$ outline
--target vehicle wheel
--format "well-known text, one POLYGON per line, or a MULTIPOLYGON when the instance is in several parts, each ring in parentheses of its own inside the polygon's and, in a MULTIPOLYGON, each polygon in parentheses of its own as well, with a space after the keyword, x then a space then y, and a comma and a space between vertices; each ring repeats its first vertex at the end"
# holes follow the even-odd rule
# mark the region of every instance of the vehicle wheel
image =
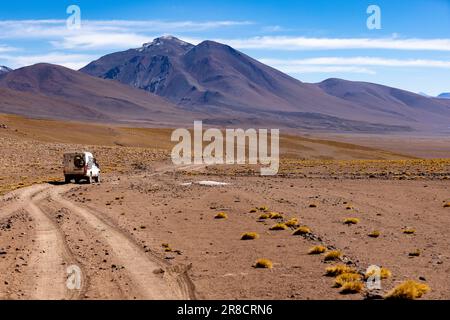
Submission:
POLYGON ((65 183, 67 184, 71 183, 71 179, 72 181, 71 176, 66 175, 65 178, 65 183))
POLYGON ((80 180, 79 178, 75 178, 75 183, 78 184, 79 184, 80 180))
POLYGON ((93 177, 91 176, 90 175, 87 179, 88 184, 92 184, 93 182, 93 177))
POLYGON ((95 176, 95 181, 96 183, 100 183, 101 181, 100 176, 99 174, 96 178, 95 176))

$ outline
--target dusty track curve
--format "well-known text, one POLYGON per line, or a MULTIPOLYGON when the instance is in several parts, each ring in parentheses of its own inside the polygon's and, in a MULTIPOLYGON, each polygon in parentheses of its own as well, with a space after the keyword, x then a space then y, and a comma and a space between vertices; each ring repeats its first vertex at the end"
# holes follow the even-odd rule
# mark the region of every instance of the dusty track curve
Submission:
POLYGON ((76 214, 82 218, 91 227, 97 232, 96 236, 104 239, 111 248, 127 271, 135 286, 145 299, 190 299, 195 297, 191 286, 180 271, 180 276, 175 276, 173 272, 169 269, 164 278, 157 272, 165 266, 155 259, 151 259, 148 255, 125 234, 115 227, 101 218, 94 212, 87 208, 79 206, 63 198, 61 194, 71 189, 68 187, 57 187, 52 189, 50 193, 51 199, 58 203, 63 207, 68 209, 71 213, 76 214))
MULTIPOLYGON (((42 201, 46 200, 52 202, 61 208, 65 208, 83 220, 94 232, 94 238, 104 240, 122 264, 136 289, 144 299, 196 299, 194 286, 187 273, 189 267, 179 266, 171 267, 163 261, 154 256, 143 251, 130 236, 105 219, 103 215, 97 211, 71 202, 63 197, 64 193, 76 186, 70 185, 58 186, 47 184, 40 184, 15 191, 3 197, 0 202, 0 219, 6 218, 18 211, 23 210, 33 219, 34 227, 34 245, 29 264, 27 275, 26 288, 23 288, 27 298, 56 300, 61 299, 78 299, 85 288, 74 290, 67 289, 67 267, 76 261, 69 250, 64 236, 58 225, 51 218, 52 213, 42 209, 42 201)), ((168 171, 174 167, 166 167, 156 171, 151 175, 158 175, 168 171)))

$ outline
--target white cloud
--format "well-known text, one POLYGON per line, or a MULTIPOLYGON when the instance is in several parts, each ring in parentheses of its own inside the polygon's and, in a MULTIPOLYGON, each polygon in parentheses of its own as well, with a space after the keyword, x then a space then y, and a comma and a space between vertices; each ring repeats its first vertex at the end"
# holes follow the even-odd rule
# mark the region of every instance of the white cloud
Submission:
POLYGON ((377 73, 375 71, 368 68, 363 67, 349 66, 332 66, 312 65, 310 66, 304 65, 288 66, 282 65, 273 65, 271 66, 285 73, 294 74, 317 73, 346 73, 369 74, 373 75, 377 73))
POLYGON ((248 25, 253 23, 249 21, 206 21, 202 22, 184 21, 137 20, 82 20, 82 28, 74 30, 66 27, 66 20, 4 20, 0 22, 0 39, 19 40, 33 39, 40 40, 47 40, 57 49, 71 49, 82 50, 105 49, 122 49, 140 46, 144 43, 151 41, 153 38, 161 34, 194 32, 248 25))
POLYGON ((376 57, 321 57, 317 58, 302 59, 290 60, 268 59, 258 59, 263 63, 267 64, 287 73, 304 73, 313 70, 313 72, 335 72, 340 72, 339 69, 343 72, 360 73, 375 73, 369 67, 400 67, 435 68, 439 68, 450 69, 450 61, 440 60, 418 59, 406 59, 402 60, 398 59, 391 59, 376 57), (324 71, 317 71, 319 70, 326 70, 324 71))
POLYGON ((20 49, 4 45, 0 45, 0 53, 6 52, 17 51, 20 49))
POLYGON ((263 36, 244 39, 217 39, 217 41, 226 43, 231 46, 242 49, 265 49, 290 51, 301 50, 333 50, 340 49, 344 50, 353 49, 382 49, 419 51, 417 50, 434 51, 450 51, 450 39, 419 39, 413 38, 409 39, 391 38, 318 38, 296 37, 274 36, 263 36))
POLYGON ((80 54, 71 54, 59 53, 56 52, 43 55, 28 55, 30 56, 22 55, 15 56, 11 55, 0 55, 0 59, 4 60, 9 67, 16 68, 31 65, 38 63, 48 63, 60 65, 72 69, 77 70, 83 67, 98 57, 90 55, 80 54))

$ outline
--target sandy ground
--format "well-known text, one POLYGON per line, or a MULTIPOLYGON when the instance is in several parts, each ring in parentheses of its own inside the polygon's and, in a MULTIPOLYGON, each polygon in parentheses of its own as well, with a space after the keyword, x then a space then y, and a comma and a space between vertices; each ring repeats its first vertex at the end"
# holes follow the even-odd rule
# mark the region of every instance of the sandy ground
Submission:
POLYGON ((2 203, 0 289, 3 298, 43 298, 66 299, 72 298, 167 299, 187 298, 226 299, 363 299, 365 294, 343 295, 333 285, 333 278, 324 276, 326 267, 336 263, 324 262, 323 256, 307 255, 309 247, 320 244, 343 251, 346 261, 362 271, 372 264, 387 267, 392 271, 393 277, 382 282, 383 293, 405 279, 423 280, 433 289, 426 297, 430 299, 449 299, 450 256, 446 231, 450 222, 450 211, 442 203, 450 200, 448 180, 411 181, 371 179, 348 179, 272 178, 227 176, 210 178, 203 168, 186 168, 179 172, 164 163, 135 175, 110 176, 100 185, 40 185, 20 190, 6 196, 2 203), (268 230, 277 220, 258 220, 261 211, 250 213, 251 209, 262 206, 283 214, 281 221, 294 217, 311 228, 315 237, 311 239, 292 235, 292 230, 274 231, 268 230), (82 270, 83 284, 80 290, 67 290, 65 283, 67 276, 66 267, 74 264, 82 270), (269 258, 274 264, 273 270, 253 268, 258 258, 269 258), (243 232, 258 232, 261 238, 251 241, 239 240, 243 232), (224 186, 203 186, 194 182, 210 180, 229 183, 224 186), (348 217, 360 218, 358 225, 348 226, 341 221, 348 217), (367 236, 373 230, 381 231, 381 236, 375 239, 367 236), (213 219, 218 212, 228 213, 228 219, 213 219), (403 233, 404 228, 415 228, 416 234, 408 235, 403 233), (420 257, 410 257, 409 253, 420 250, 420 257))
MULTIPOLYGON (((167 160, 170 146, 161 142, 154 148, 144 144, 152 134, 166 135, 166 131, 131 131, 93 126, 101 139, 88 145, 83 135, 74 135, 76 143, 68 143, 63 135, 44 135, 47 122, 41 127, 25 122, 17 129, 8 121, 8 130, 0 132, 0 260, 0 299, 365 299, 368 290, 353 294, 342 294, 334 285, 334 278, 325 276, 325 268, 344 262, 363 273, 371 264, 392 270, 392 277, 382 281, 382 288, 377 294, 383 295, 402 281, 411 279, 428 284, 431 289, 424 299, 450 299, 450 256, 447 233, 450 222, 450 208, 443 205, 450 201, 450 155, 437 159, 417 159, 418 155, 405 156, 369 147, 320 139, 286 137, 283 141, 283 156, 279 175, 275 177, 259 177, 258 168, 247 166, 174 166, 167 160), (75 149, 92 150, 101 163, 104 177, 102 184, 63 185, 60 160, 63 152, 75 149), (300 225, 309 227, 313 232, 305 236, 293 236, 294 227, 279 231, 269 230, 273 225, 297 217, 300 225), (329 250, 340 250, 343 255, 339 261, 325 262, 324 255, 309 255, 307 250, 316 245, 323 245, 329 250), (273 269, 254 269, 255 260, 263 258, 273 261, 273 269), (240 239, 244 232, 257 232, 259 239, 245 241, 240 239), (260 220, 259 216, 268 212, 279 212, 281 218, 260 220), (359 218, 359 223, 350 226, 343 223, 345 218, 359 218), (216 181, 227 185, 202 185, 200 181, 216 181), (227 213, 228 219, 214 219, 219 212, 227 213), (380 231, 378 239, 367 236, 374 231, 380 231), (415 229, 414 234, 404 234, 404 229, 415 229), (126 145, 137 140, 139 145, 126 145)), ((56 133, 64 127, 59 124, 56 133)))

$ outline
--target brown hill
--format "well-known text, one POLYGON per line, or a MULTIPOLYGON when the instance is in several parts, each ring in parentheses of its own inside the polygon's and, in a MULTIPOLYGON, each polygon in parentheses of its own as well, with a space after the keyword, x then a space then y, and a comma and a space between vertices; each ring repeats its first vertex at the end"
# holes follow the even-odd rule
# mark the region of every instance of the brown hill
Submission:
MULTIPOLYGON (((0 77, 0 112, 16 114, 28 116, 74 120, 82 120, 108 122, 141 123, 147 123, 155 125, 160 125, 178 123, 182 120, 179 116, 180 109, 164 99, 150 93, 134 89, 114 81, 110 81, 92 77, 77 71, 50 64, 39 64, 19 69, 9 72, 0 77)), ((188 112, 183 111, 184 120, 194 116, 188 112)))

